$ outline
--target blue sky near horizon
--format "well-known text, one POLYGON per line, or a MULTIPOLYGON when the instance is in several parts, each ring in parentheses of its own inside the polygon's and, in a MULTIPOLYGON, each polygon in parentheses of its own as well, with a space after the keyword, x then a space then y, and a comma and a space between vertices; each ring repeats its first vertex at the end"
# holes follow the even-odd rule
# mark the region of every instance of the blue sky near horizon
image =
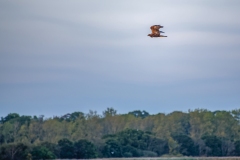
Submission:
POLYGON ((240 108, 240 21, 238 17, 240 13, 240 1, 236 0, 199 0, 195 1, 187 0, 151 0, 113 1, 109 0, 97 1, 92 0, 84 1, 74 0, 70 1, 54 0, 45 2, 25 0, 19 1, 0 1, 0 117, 14 112, 24 115, 44 115, 48 117, 79 111, 86 113, 90 110, 94 110, 101 114, 107 107, 112 107, 120 113, 125 113, 135 110, 145 110, 151 114, 162 113, 169 113, 176 110, 183 111, 190 109, 203 108, 211 110, 231 110, 240 108), (150 25, 159 24, 164 26, 163 30, 168 38, 151 38, 147 36, 150 32, 150 25))

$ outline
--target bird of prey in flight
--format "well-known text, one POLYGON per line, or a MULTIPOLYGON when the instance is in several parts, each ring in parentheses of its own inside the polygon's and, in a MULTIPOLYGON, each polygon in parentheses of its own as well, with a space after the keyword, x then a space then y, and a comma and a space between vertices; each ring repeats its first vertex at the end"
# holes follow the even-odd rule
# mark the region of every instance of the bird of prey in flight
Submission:
POLYGON ((152 32, 151 34, 148 34, 148 36, 152 37, 150 38, 155 37, 166 37, 168 36, 164 36, 159 33, 165 33, 159 30, 159 29, 164 27, 160 25, 154 25, 152 26, 150 28, 152 32))

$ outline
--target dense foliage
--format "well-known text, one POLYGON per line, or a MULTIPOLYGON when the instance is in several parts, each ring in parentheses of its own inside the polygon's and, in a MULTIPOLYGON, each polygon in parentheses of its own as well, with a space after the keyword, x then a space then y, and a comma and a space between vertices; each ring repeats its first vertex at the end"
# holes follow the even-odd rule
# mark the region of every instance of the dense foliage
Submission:
POLYGON ((47 118, 43 116, 21 116, 16 113, 11 113, 6 116, 1 118, 0 125, 0 160, 43 159, 51 159, 60 158, 65 159, 70 158, 81 159, 104 157, 153 157, 165 155, 202 156, 240 156, 240 109, 231 111, 217 111, 213 112, 203 109, 192 110, 187 113, 176 111, 169 114, 160 113, 155 115, 151 115, 145 111, 133 111, 126 114, 117 114, 116 110, 112 108, 108 108, 101 115, 94 111, 85 114, 81 112, 76 112, 59 117, 47 118))
POLYGON ((144 132, 140 130, 127 129, 125 130, 120 132, 116 134, 103 136, 105 137, 102 138, 105 139, 105 144, 104 149, 102 153, 103 153, 105 157, 137 157, 148 156, 146 157, 160 156, 164 154, 168 153, 168 148, 167 141, 157 138, 149 132, 144 132))

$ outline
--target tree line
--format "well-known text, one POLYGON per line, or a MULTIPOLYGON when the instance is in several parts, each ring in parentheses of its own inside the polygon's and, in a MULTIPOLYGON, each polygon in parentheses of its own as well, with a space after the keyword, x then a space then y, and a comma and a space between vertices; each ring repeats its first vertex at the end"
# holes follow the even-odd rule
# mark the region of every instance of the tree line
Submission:
POLYGON ((189 110, 187 113, 179 111, 175 111, 168 114, 160 113, 152 115, 145 111, 136 110, 125 114, 118 114, 114 108, 107 108, 101 115, 94 111, 90 110, 89 113, 76 112, 50 118, 44 118, 44 116, 32 116, 20 115, 16 113, 10 113, 5 117, 1 117, 0 124, 0 160, 42 159, 69 158, 87 158, 110 157, 155 157, 168 155, 173 156, 240 156, 240 109, 229 111, 211 111, 204 109, 189 110))

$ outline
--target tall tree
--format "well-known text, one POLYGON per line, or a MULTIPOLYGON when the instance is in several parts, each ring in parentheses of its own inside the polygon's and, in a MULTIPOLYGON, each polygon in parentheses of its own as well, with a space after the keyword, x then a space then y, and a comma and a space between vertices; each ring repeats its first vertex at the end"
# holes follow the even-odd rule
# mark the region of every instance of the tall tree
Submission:
POLYGON ((27 146, 21 143, 7 143, 9 144, 5 144, 1 146, 0 147, 0 158, 4 160, 12 160, 25 159, 25 155, 26 156, 24 153, 27 148, 27 146))
POLYGON ((144 111, 136 110, 131 112, 127 113, 130 114, 131 114, 135 116, 136 117, 145 118, 150 115, 149 113, 143 110, 144 111))
POLYGON ((108 109, 103 112, 103 117, 113 116, 117 115, 117 110, 115 110, 115 109, 111 107, 112 108, 106 108, 108 109))
POLYGON ((194 142, 189 136, 185 135, 173 135, 174 140, 176 140, 178 142, 179 146, 179 151, 182 155, 189 156, 194 156, 198 155, 198 146, 195 146, 194 142))
POLYGON ((32 121, 29 126, 29 139, 30 143, 39 143, 43 140, 44 136, 43 126, 44 120, 43 118, 45 117, 42 115, 38 117, 35 117, 32 121))
POLYGON ((235 140, 234 146, 235 144, 235 156, 240 156, 240 140, 236 141, 235 140))
POLYGON ((5 117, 3 117, 5 118, 1 117, 1 123, 4 123, 13 119, 21 117, 20 116, 20 115, 16 113, 11 113, 9 114, 5 117))
POLYGON ((210 149, 207 153, 207 156, 222 156, 222 149, 221 151, 222 146, 220 145, 222 145, 221 141, 218 137, 214 136, 209 135, 211 136, 205 135, 207 136, 203 136, 202 138, 204 141, 207 147, 211 148, 210 149))
POLYGON ((43 146, 37 146, 35 147, 34 147, 31 153, 31 154, 34 160, 35 159, 44 159, 42 160, 49 159, 55 159, 56 157, 49 149, 43 146))
POLYGON ((73 142, 72 142, 66 138, 62 139, 58 141, 58 145, 60 148, 60 158, 64 158, 62 159, 68 158, 72 158, 76 157, 74 155, 74 149, 73 142))
POLYGON ((95 147, 94 144, 86 140, 80 140, 74 143, 74 148, 75 158, 82 159, 96 158, 97 156, 97 152, 95 147))

